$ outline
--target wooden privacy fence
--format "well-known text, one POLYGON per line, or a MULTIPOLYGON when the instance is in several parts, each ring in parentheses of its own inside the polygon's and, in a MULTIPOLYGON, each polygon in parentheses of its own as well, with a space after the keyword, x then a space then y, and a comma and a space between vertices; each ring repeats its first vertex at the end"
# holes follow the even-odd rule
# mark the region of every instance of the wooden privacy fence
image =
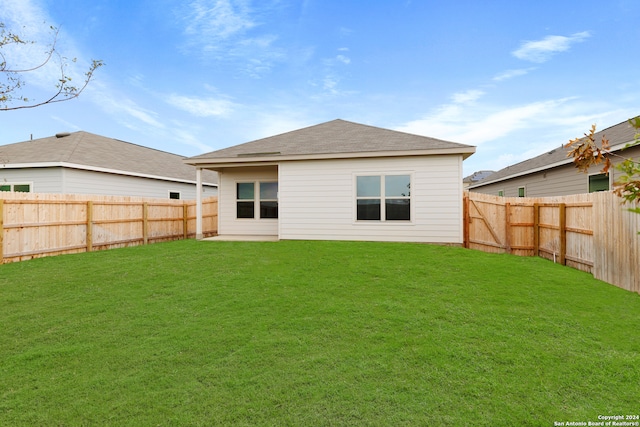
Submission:
POLYGON ((620 198, 610 192, 606 192, 543 198, 509 198, 470 192, 464 195, 464 235, 465 247, 481 250, 486 252, 509 253, 522 256, 540 256, 568 266, 592 273, 594 277, 627 290, 640 293, 640 215, 628 211, 629 205, 623 205, 620 198))
MULTIPOLYGON (((193 237, 196 229, 196 210, 195 201, 190 201, 125 197, 19 193, 0 193, 0 259, 4 263, 45 256, 99 250, 193 237)), ((217 233, 217 197, 203 199, 203 234, 208 237, 217 233)))

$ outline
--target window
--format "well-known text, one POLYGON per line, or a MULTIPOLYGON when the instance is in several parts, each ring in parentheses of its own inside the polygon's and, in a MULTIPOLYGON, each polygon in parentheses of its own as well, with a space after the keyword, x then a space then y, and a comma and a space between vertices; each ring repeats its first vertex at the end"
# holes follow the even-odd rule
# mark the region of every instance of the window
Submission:
POLYGON ((602 173, 604 174, 598 174, 589 176, 589 193, 603 191, 609 191, 609 175, 602 173))
POLYGON ((255 196, 254 193, 255 185, 252 181, 251 183, 237 183, 237 218, 255 218, 254 209, 255 204, 254 201, 255 196))
POLYGON ((182 197, 180 197, 180 192, 174 192, 170 191, 169 194, 169 199, 174 199, 178 200, 182 197))
POLYGON ((260 218, 278 218, 278 200, 277 202, 278 182, 259 182, 260 188, 260 218))
POLYGON ((31 184, 4 184, 0 185, 0 191, 11 192, 31 192, 31 184))
POLYGON ((256 206, 259 207, 258 218, 265 219, 278 218, 278 202, 277 198, 278 190, 278 182, 244 182, 236 184, 237 204, 237 218, 256 218, 256 206))
POLYGON ((526 193, 525 192, 525 187, 519 187, 518 190, 518 197, 525 197, 526 193))
POLYGON ((408 221, 411 219, 410 198, 410 191, 411 179, 410 175, 366 175, 356 177, 356 219, 359 221, 408 221))
POLYGON ((504 197, 504 190, 499 190, 498 192, 498 196, 503 197, 504 197))

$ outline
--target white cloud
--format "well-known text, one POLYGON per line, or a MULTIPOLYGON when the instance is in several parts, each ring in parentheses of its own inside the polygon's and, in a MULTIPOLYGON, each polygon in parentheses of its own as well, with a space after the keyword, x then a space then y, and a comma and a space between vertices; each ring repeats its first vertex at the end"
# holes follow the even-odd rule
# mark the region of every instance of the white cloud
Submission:
POLYGON ((234 110, 234 104, 228 100, 211 98, 199 98, 183 96, 175 94, 173 94, 168 97, 167 102, 176 107, 199 117, 212 117, 225 116, 234 110))
MULTIPOLYGON (((586 132, 591 124, 597 123, 599 130, 620 122, 620 118, 630 117, 634 114, 633 110, 626 109, 606 103, 590 101, 575 97, 549 99, 517 105, 490 105, 484 102, 475 102, 471 104, 451 102, 440 106, 420 119, 408 122, 395 128, 397 130, 477 146, 477 152, 464 162, 465 173, 469 174, 477 170, 498 170, 502 168, 536 156, 553 149, 586 132)), ((452 100, 460 99, 454 96, 452 100)))
POLYGON ((323 81, 323 89, 333 94, 337 94, 338 92, 336 88, 338 84, 338 79, 334 76, 326 76, 323 81))
POLYGON ((229 63, 236 63, 239 69, 249 76, 256 78, 260 77, 271 70, 276 62, 286 59, 284 50, 275 46, 278 37, 273 34, 257 34, 260 24, 258 17, 262 11, 266 13, 272 2, 261 2, 250 8, 247 0, 193 0, 182 8, 178 13, 179 21, 183 23, 183 31, 186 38, 184 49, 187 53, 198 52, 205 60, 212 59, 229 63))
POLYGON ((531 71, 535 69, 536 68, 529 68, 525 69, 517 69, 507 70, 495 76, 492 80, 495 81, 502 81, 517 77, 528 74, 531 71))
POLYGON ((485 92, 480 90, 467 90, 467 91, 454 94, 452 97, 453 102, 457 104, 464 104, 471 103, 475 101, 485 94, 485 92))
POLYGON ((7 68, 18 70, 34 69, 20 75, 25 84, 21 92, 15 94, 25 96, 32 102, 42 102, 55 94, 57 90, 56 86, 61 78, 61 66, 64 62, 64 74, 72 78, 76 85, 80 87, 85 77, 84 73, 89 69, 89 62, 81 58, 85 57, 78 52, 73 41, 63 30, 59 30, 56 38, 56 32, 50 28, 57 25, 46 12, 35 2, 28 0, 0 0, 0 21, 6 25, 6 30, 15 33, 23 40, 31 43, 3 46, 3 55, 7 62, 7 68), (57 53, 66 58, 80 58, 77 62, 62 59, 54 54, 47 63, 47 51, 55 43, 57 53))
POLYGON ((152 127, 161 129, 166 126, 156 118, 158 114, 151 110, 142 107, 132 100, 100 81, 94 81, 86 93, 93 103, 97 105, 116 120, 131 129, 139 130, 139 122, 152 127))
POLYGON ((447 104, 440 107, 432 114, 421 119, 409 122, 399 127, 398 130, 418 134, 430 136, 472 145, 479 145, 502 138, 516 131, 529 128, 533 129, 541 126, 541 122, 548 124, 560 121, 567 115, 561 114, 561 108, 573 98, 563 98, 552 100, 540 101, 518 106, 504 107, 475 106, 471 107, 460 104, 447 104))
POLYGON ((182 128, 178 126, 179 127, 172 127, 170 131, 171 135, 171 140, 191 147, 195 147, 199 152, 209 152, 215 150, 210 146, 203 143, 193 134, 191 130, 182 128))
POLYGON ((23 30, 27 37, 41 36, 48 31, 48 26, 42 22, 49 22, 49 17, 42 9, 38 7, 32 2, 28 0, 0 0, 0 22, 4 22, 9 27, 14 27, 11 29, 19 29, 21 33, 23 30))
POLYGON ((79 131, 83 129, 81 127, 62 118, 58 116, 52 114, 51 118, 56 121, 63 124, 66 127, 63 129, 68 130, 79 131))
POLYGON ((542 63, 548 61, 555 53, 562 52, 569 50, 572 45, 586 40, 591 34, 587 31, 583 32, 575 33, 567 37, 554 35, 548 36, 543 39, 535 41, 526 41, 516 50, 512 52, 512 55, 520 59, 537 63, 542 63))
POLYGON ((337 55, 336 58, 336 60, 344 64, 350 64, 351 61, 350 58, 347 57, 343 55, 337 55))
POLYGON ((240 2, 234 2, 230 0, 194 0, 188 6, 189 13, 183 18, 187 24, 185 29, 185 33, 193 36, 202 37, 214 42, 224 40, 236 35, 256 26, 256 23, 251 20, 246 6, 240 2))

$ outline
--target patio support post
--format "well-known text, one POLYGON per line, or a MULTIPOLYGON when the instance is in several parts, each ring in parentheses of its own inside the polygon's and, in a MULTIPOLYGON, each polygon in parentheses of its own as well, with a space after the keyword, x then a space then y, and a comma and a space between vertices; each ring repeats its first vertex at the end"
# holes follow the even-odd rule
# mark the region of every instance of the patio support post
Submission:
POLYGON ((196 239, 199 240, 203 238, 202 221, 202 170, 199 166, 196 170, 196 239))

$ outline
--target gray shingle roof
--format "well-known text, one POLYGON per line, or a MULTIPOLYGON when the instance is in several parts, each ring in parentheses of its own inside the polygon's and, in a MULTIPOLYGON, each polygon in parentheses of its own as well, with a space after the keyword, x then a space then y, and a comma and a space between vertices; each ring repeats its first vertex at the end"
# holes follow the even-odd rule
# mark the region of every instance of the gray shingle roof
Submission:
POLYGON ((463 182, 472 184, 480 181, 484 179, 494 173, 495 173, 495 171, 489 170, 483 170, 481 171, 477 171, 463 179, 463 182))
MULTIPOLYGON (((539 171, 564 164, 572 163, 573 159, 568 157, 568 153, 572 150, 565 147, 567 141, 564 145, 541 155, 507 167, 492 174, 477 183, 473 183, 470 188, 473 188, 508 179, 535 171, 539 171)), ((595 140, 599 145, 604 135, 607 138, 611 147, 628 143, 634 140, 634 136, 637 131, 626 121, 623 122, 595 133, 595 140)))
MULTIPOLYGON (((92 167, 166 178, 191 181, 196 182, 196 169, 183 162, 184 157, 174 154, 82 131, 65 134, 57 134, 62 137, 53 136, 29 141, 0 146, 0 164, 8 165, 19 164, 66 163, 92 167)), ((210 183, 217 183, 217 174, 210 171, 203 171, 203 182, 210 183)))
POLYGON ((241 158, 246 159, 269 156, 295 156, 336 155, 352 153, 404 151, 455 150, 464 153, 465 157, 475 152, 475 147, 467 145, 365 125, 337 119, 332 121, 253 141, 208 153, 189 158, 187 162, 193 161, 197 163, 202 160, 210 159, 214 161, 220 159, 241 158))

